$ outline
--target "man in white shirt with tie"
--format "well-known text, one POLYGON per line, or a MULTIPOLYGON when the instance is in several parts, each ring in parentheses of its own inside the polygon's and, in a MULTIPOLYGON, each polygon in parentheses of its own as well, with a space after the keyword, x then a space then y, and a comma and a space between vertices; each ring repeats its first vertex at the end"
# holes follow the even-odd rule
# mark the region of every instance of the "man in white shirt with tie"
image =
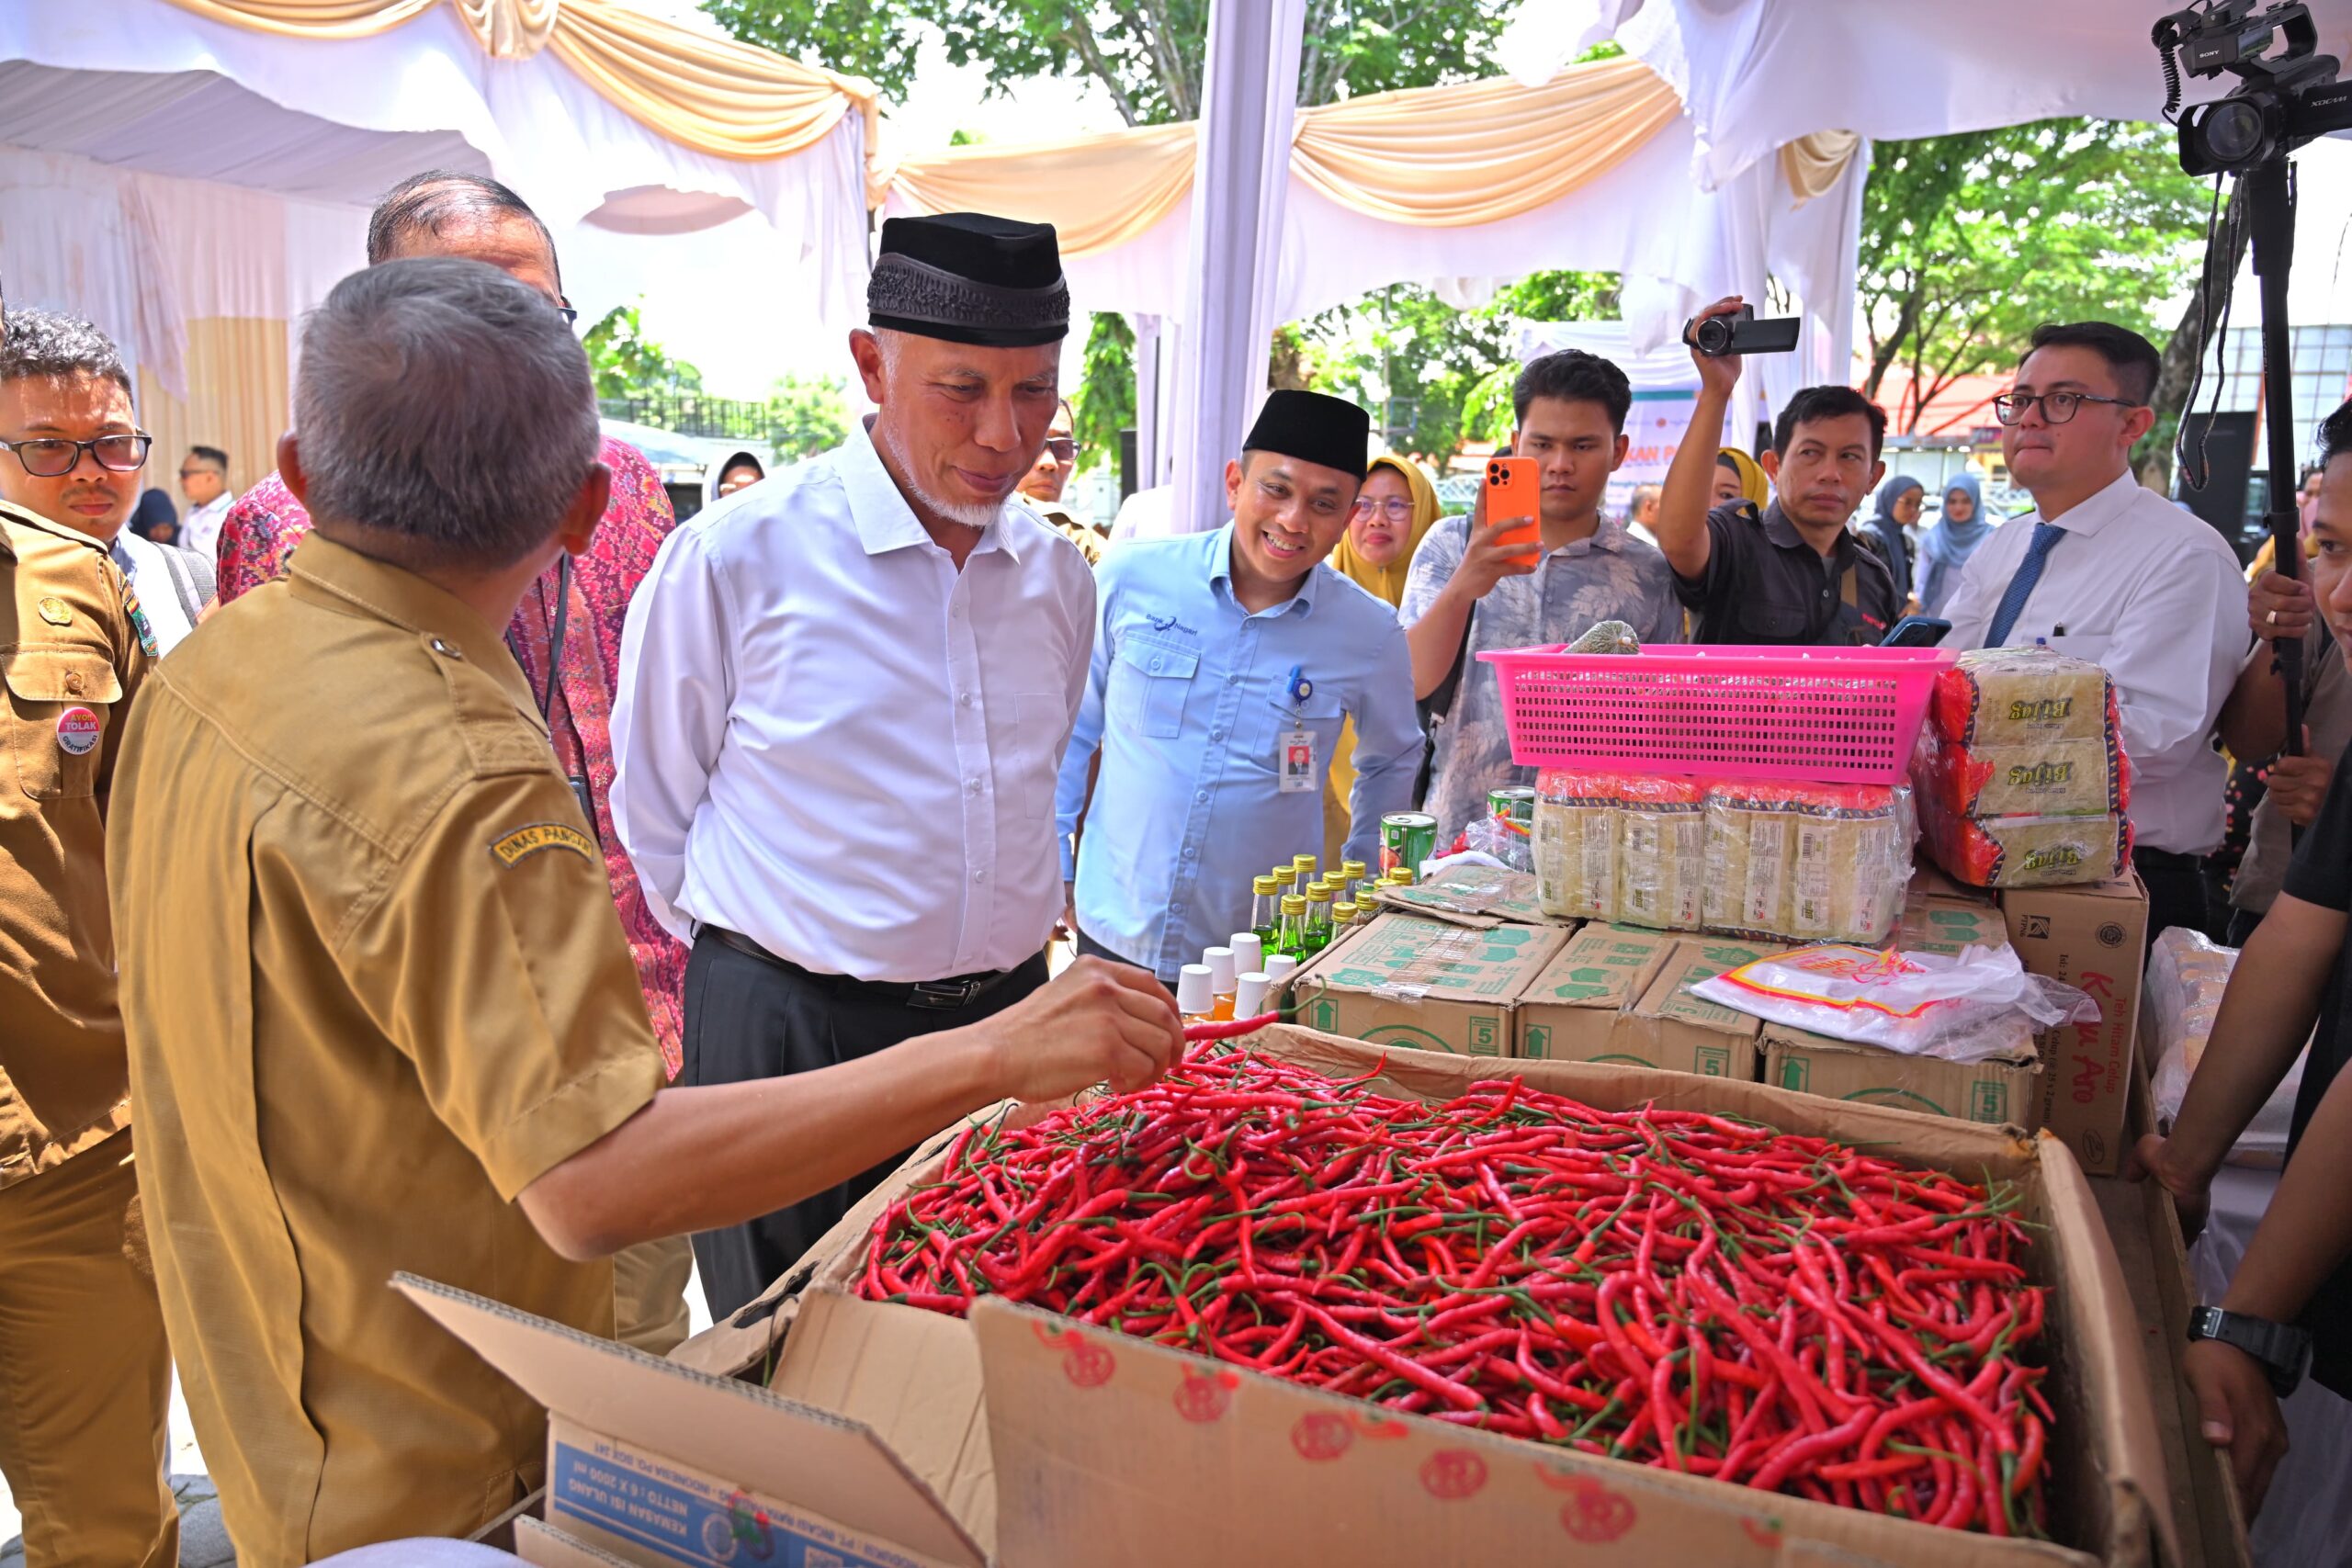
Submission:
MULTIPOLYGON (((1046 983, 1045 944, 1064 907, 1053 807, 1057 771, 1087 681, 1096 609, 1093 579, 1078 547, 1010 499, 1043 448, 1056 410, 1069 301, 1052 228, 957 213, 887 221, 869 289, 870 329, 853 333, 850 346, 877 415, 840 446, 717 502, 672 535, 629 606, 614 717, 613 815, 656 917, 690 942, 681 1085, 714 1084, 816 1070, 994 1015, 1046 983)), ((723 1318, 759 1293, 893 1167, 891 1161, 830 1192, 738 1228, 693 1238, 712 1313, 723 1318)), ((1158 1018, 1172 1004, 1148 975, 1122 967, 1122 994, 1158 1018)))
POLYGON ((2246 650, 2246 586, 2233 551, 2214 528, 2139 484, 2129 465, 2132 449, 2155 422, 2149 401, 2160 363, 2156 349, 2138 333, 2106 322, 2039 327, 2011 390, 1996 400, 2007 468, 2035 500, 2035 512, 2005 524, 1973 553, 1945 615, 1954 623, 1944 645, 1956 649, 2038 643, 2104 665, 2116 683, 2132 780, 2133 862, 2150 893, 2149 937, 2171 925, 2203 931, 2209 924, 2199 860, 2222 840, 2226 768, 2210 739, 2246 650))

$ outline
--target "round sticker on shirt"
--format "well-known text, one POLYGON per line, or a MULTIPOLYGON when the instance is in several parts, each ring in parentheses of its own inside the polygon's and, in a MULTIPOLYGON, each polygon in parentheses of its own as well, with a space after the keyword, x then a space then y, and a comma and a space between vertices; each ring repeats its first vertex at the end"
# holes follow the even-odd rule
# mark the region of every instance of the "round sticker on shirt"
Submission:
POLYGON ((101 723, 97 716, 88 707, 75 706, 66 710, 58 721, 57 735, 59 747, 68 754, 78 756, 86 754, 96 747, 101 734, 101 723))

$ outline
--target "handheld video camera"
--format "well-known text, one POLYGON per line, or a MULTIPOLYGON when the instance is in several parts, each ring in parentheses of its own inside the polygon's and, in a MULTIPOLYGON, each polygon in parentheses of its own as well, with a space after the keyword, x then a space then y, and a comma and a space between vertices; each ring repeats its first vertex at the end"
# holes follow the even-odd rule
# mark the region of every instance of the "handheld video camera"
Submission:
POLYGON ((1801 325, 1800 317, 1756 319, 1752 306, 1742 305, 1735 314, 1687 321, 1682 342, 1698 353, 1710 357, 1749 354, 1792 352, 1796 350, 1801 325))
POLYGON ((2317 52, 2318 30, 2307 4, 2289 0, 2256 13, 2256 0, 2199 0, 2188 8, 2166 15, 2156 22, 2151 37, 2162 58, 2167 94, 2165 114, 2170 119, 2180 103, 2180 70, 2200 78, 2230 72, 2243 79, 2240 87, 2223 98, 2191 107, 2177 117, 2181 166, 2191 175, 2244 171, 2331 131, 2352 128, 2352 85, 2337 83, 2338 59, 2317 52), (2277 59, 2264 59, 2275 39, 2286 45, 2277 59))

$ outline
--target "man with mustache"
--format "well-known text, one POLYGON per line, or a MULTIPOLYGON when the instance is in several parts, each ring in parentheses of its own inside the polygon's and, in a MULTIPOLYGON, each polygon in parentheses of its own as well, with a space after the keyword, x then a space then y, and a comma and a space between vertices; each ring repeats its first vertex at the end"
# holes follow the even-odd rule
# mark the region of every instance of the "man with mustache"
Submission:
MULTIPOLYGON (((1093 580, 1078 548, 1011 499, 1037 459, 1060 401, 1058 370, 1069 305, 1053 229, 973 213, 888 220, 869 288, 869 327, 851 333, 850 350, 877 413, 842 446, 708 507, 671 536, 629 608, 614 720, 616 820, 657 916, 691 943, 682 1084, 707 1085, 820 1069, 995 1015, 1046 983, 1045 946, 1064 904, 1052 829, 1054 776, 1086 679, 1095 606, 1093 580)), ((887 1173, 894 1160, 783 1212, 694 1239, 713 1315, 723 1318, 752 1299, 887 1173)))

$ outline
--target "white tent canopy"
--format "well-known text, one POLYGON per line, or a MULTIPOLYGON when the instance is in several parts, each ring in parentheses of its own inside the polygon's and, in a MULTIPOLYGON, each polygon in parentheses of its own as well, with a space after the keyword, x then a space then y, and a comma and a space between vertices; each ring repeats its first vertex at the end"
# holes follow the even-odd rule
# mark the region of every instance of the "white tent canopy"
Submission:
MULTIPOLYGON (((1672 84, 1686 105, 1700 152, 1692 166, 1702 187, 1717 188, 1795 139, 1827 129, 1848 130, 1875 140, 1913 139, 2070 116, 2156 121, 2164 104, 2164 83, 2150 32, 2156 18, 2186 0, 1976 0, 1965 6, 1915 0, 1525 0, 1496 50, 1497 63, 1525 81, 1540 81, 1587 48, 1611 38, 1672 84)), ((2324 51, 2352 59, 2352 0, 2309 0, 2324 51)), ((2187 102, 2220 96, 2235 83, 2183 79, 2187 102)))
POLYGON ((706 141, 724 144, 726 111, 737 111, 744 146, 796 108, 810 125, 806 145, 783 156, 733 156, 695 145, 692 133, 659 129, 623 107, 633 85, 587 80, 561 48, 518 49, 478 36, 456 5, 384 6, 381 30, 322 38, 307 19, 277 26, 269 0, 76 0, 0 6, 0 246, 10 299, 85 313, 115 336, 141 371, 141 414, 167 452, 198 440, 231 449, 234 481, 245 484, 270 466, 268 447, 284 418, 293 321, 362 259, 366 209, 393 182, 431 166, 490 174, 517 188, 566 243, 593 231, 601 263, 566 276, 583 313, 609 308, 602 280, 646 276, 671 237, 726 223, 774 282, 808 299, 821 319, 844 321, 864 290, 866 135, 872 89, 729 43, 707 43, 601 0, 575 0, 566 25, 625 28, 615 52, 623 71, 645 64, 645 39, 713 55, 706 141))

